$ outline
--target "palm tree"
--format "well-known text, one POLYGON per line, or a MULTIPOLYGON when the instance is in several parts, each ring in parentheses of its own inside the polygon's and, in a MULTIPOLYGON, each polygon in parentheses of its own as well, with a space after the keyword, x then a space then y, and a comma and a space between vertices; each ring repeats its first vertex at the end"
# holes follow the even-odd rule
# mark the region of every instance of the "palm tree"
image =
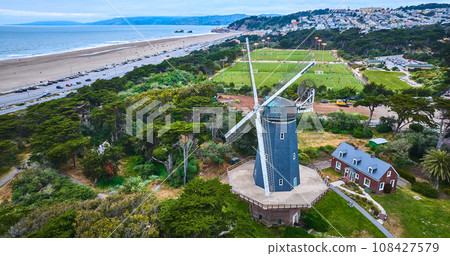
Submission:
POLYGON ((429 177, 435 179, 435 189, 438 190, 439 181, 450 181, 450 153, 444 151, 432 149, 426 152, 428 153, 420 160, 424 160, 421 164, 424 171, 428 173, 429 177))

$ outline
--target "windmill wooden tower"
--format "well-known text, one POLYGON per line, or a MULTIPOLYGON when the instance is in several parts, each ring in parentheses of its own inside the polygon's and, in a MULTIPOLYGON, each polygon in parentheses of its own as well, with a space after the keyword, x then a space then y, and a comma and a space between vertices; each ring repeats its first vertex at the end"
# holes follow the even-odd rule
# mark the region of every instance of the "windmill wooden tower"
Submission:
POLYGON ((245 163, 236 168, 232 168, 228 173, 229 182, 234 192, 239 194, 242 199, 249 202, 253 217, 269 223, 286 224, 290 225, 298 221, 301 209, 309 209, 318 196, 321 197, 329 189, 315 171, 307 173, 308 177, 306 187, 315 186, 311 183, 312 179, 319 186, 313 191, 307 191, 307 198, 298 191, 302 176, 299 167, 296 119, 297 109, 296 103, 280 96, 285 90, 315 65, 315 61, 311 62, 271 96, 265 98, 261 104, 259 103, 254 78, 249 44, 247 39, 248 60, 254 100, 254 108, 241 121, 228 131, 225 137, 229 142, 241 134, 244 130, 248 130, 248 123, 253 122, 256 128, 258 144, 256 159, 245 163))

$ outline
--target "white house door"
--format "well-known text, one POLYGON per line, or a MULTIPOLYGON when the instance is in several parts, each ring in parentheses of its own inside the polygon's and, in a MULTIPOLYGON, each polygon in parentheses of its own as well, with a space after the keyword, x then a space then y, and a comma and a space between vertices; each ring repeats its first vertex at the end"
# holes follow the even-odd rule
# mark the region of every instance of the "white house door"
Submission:
POLYGON ((345 169, 344 177, 350 177, 351 172, 347 169, 345 169))

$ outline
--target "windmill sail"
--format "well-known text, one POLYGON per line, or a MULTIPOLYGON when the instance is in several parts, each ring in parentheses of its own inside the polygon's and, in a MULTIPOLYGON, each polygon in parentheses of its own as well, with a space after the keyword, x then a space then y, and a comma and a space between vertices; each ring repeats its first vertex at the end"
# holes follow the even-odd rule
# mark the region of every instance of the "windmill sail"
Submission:
POLYGON ((252 85, 254 101, 254 109, 243 118, 239 123, 229 130, 225 136, 227 142, 234 139, 239 135, 238 132, 246 129, 244 125, 248 123, 248 121, 255 120, 255 125, 257 133, 258 147, 258 151, 262 172, 265 195, 269 196, 274 186, 273 173, 274 172, 272 154, 270 146, 271 143, 270 138, 270 134, 265 132, 263 125, 268 122, 263 121, 262 113, 264 112, 264 108, 312 67, 314 66, 315 62, 309 63, 303 70, 298 73, 270 97, 261 104, 259 104, 253 71, 249 43, 248 38, 246 38, 250 76, 252 85))

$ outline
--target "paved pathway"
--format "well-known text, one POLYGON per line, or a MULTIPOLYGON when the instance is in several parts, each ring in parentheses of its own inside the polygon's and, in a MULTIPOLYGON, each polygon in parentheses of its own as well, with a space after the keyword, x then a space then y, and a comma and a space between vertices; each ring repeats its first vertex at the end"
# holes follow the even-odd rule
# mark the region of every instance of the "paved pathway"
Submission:
POLYGON ((24 169, 20 169, 14 168, 14 170, 10 172, 6 175, 0 180, 0 188, 7 184, 9 182, 17 175, 24 171, 24 169))
POLYGON ((387 237, 390 238, 394 238, 394 236, 382 225, 366 211, 354 201, 343 193, 337 188, 332 185, 331 184, 330 188, 339 195, 347 201, 353 203, 353 206, 359 211, 370 221, 387 237))

